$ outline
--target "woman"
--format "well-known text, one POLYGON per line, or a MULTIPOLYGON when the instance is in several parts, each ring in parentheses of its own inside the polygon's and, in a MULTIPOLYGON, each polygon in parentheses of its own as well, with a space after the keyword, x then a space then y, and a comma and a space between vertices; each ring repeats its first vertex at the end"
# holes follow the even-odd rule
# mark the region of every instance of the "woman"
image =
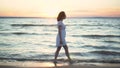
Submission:
POLYGON ((70 62, 71 62, 71 58, 70 58, 68 49, 65 38, 66 35, 65 26, 63 22, 63 19, 66 19, 66 15, 64 11, 61 11, 58 15, 57 19, 58 23, 57 24, 58 28, 58 32, 56 40, 56 43, 57 49, 55 53, 55 58, 54 63, 57 63, 57 59, 59 52, 62 46, 64 48, 66 56, 68 57, 69 61, 70 62))

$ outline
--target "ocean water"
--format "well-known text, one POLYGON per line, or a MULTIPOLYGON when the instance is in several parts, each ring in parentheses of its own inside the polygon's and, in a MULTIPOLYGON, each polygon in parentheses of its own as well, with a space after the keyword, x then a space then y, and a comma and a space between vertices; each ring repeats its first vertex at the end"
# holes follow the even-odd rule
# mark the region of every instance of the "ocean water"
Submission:
MULTIPOLYGON (((54 59, 54 55, 56 48, 56 44, 57 26, 56 27, 57 22, 56 19, 48 18, 0 18, 0 62, 4 61, 2 60, 11 61, 51 61, 54 59)), ((66 30, 67 34, 66 35, 67 45, 68 45, 71 58, 77 62, 91 62, 110 63, 120 63, 120 18, 69 18, 65 20, 64 21, 64 22, 66 26, 66 30)), ((64 53, 64 49, 62 48, 58 57, 58 59, 64 60, 68 59, 67 58, 64 53)))

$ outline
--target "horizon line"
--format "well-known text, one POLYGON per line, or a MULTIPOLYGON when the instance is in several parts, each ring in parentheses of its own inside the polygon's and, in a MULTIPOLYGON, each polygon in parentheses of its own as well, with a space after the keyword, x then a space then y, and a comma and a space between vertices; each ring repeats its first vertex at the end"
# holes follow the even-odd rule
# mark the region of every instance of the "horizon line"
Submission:
MULTIPOLYGON (((120 16, 118 17, 114 16, 110 17, 106 16, 82 16, 84 17, 78 16, 80 17, 66 17, 69 18, 120 18, 120 16)), ((0 16, 0 18, 57 18, 55 17, 32 17, 22 16, 24 17, 20 16, 0 16)))

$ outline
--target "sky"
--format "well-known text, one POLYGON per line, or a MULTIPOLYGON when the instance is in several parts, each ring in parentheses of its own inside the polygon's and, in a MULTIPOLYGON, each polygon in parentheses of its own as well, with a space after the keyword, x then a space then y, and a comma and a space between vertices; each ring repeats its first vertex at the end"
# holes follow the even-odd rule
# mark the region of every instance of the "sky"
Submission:
POLYGON ((120 0, 0 0, 0 16, 21 17, 56 17, 60 11, 65 11, 67 16, 70 17, 120 17, 120 0))

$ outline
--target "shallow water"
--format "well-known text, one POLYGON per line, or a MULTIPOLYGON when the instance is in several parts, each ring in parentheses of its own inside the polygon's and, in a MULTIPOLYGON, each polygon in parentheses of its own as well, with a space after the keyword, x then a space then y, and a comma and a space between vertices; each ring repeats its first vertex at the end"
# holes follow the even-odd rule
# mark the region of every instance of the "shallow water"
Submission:
MULTIPOLYGON (((54 56, 54 53, 56 49, 56 42, 57 28, 56 23, 57 25, 56 19, 38 18, 0 18, 0 60, 20 60, 25 61, 29 60, 34 61, 44 60, 45 61, 49 60, 53 60, 54 56)), ((120 63, 120 18, 69 18, 64 21, 64 22, 66 26, 66 31, 67 33, 66 38, 70 53, 72 59, 76 59, 80 61, 87 62, 109 62, 120 63)), ((59 56, 59 59, 66 59, 66 57, 64 53, 64 50, 62 49, 59 56)))

